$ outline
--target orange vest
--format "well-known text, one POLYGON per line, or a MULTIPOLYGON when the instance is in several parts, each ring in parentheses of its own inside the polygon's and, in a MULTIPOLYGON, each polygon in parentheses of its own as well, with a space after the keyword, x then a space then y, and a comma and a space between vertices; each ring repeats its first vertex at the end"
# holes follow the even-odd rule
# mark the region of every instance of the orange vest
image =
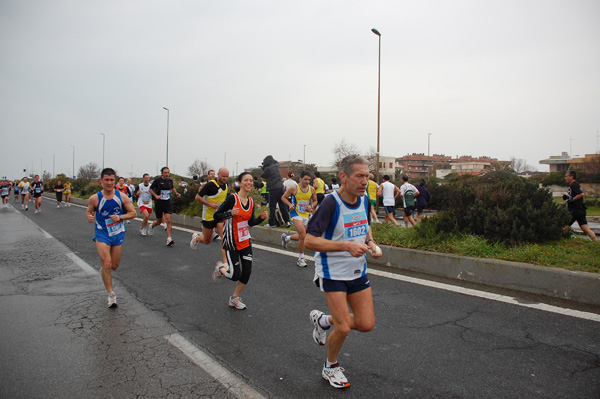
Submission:
POLYGON ((248 197, 248 210, 243 209, 240 199, 237 193, 234 194, 235 200, 234 208, 239 208, 239 213, 232 216, 232 227, 234 239, 238 250, 244 249, 250 245, 250 241, 249 222, 253 215, 253 201, 251 197, 248 197))

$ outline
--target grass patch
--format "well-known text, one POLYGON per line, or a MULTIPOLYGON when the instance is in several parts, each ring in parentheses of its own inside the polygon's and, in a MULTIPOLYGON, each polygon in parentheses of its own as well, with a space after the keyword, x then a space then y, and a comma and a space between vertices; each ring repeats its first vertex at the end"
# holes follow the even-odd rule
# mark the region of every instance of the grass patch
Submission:
POLYGON ((581 238, 570 238, 542 244, 527 244, 511 247, 496 243, 491 243, 480 237, 472 235, 437 235, 429 237, 421 237, 414 228, 407 229, 388 225, 382 225, 374 224, 373 233, 376 242, 392 246, 424 250, 480 258, 498 259, 528 263, 541 266, 555 267, 567 270, 600 273, 600 244, 581 238))

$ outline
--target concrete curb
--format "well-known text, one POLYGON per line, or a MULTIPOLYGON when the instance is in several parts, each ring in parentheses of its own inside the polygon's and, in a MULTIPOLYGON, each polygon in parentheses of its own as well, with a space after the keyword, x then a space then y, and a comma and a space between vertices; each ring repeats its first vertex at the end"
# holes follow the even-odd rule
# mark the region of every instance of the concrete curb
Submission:
MULTIPOLYGON (((480 258, 475 258, 410 249, 400 248, 382 245, 383 255, 380 259, 369 258, 369 263, 401 270, 407 270, 447 278, 483 284, 491 286, 600 306, 600 274, 570 271, 515 262, 480 258)), ((252 228, 251 233, 254 240, 274 245, 281 245, 281 234, 287 230, 257 226, 252 228)), ((173 214, 172 219, 173 223, 178 225, 201 230, 201 218, 183 215, 173 214)), ((87 200, 73 198, 72 202, 81 205, 87 205, 87 200)), ((295 243, 291 242, 289 248, 296 248, 295 243)))

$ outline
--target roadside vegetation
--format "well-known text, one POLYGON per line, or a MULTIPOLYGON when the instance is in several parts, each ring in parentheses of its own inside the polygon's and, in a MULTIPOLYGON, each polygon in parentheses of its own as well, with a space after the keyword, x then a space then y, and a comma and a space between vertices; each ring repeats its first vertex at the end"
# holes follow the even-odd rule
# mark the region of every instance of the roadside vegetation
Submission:
POLYGON ((404 229, 389 225, 375 224, 373 228, 374 237, 376 242, 392 246, 453 254, 457 255, 481 258, 498 259, 528 263, 541 266, 555 267, 567 270, 600 273, 600 244, 590 241, 585 238, 565 238, 558 240, 541 243, 529 243, 513 246, 509 246, 498 242, 494 243, 476 235, 460 234, 441 235, 437 238, 422 236, 417 228, 404 229))

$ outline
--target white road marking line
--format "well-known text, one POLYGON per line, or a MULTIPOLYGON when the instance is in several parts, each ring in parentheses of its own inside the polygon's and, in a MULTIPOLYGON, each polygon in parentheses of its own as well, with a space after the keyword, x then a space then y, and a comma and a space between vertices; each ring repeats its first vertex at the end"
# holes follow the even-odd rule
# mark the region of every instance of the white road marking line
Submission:
POLYGON ((230 391, 239 398, 263 399, 265 397, 255 390, 241 379, 237 377, 221 365, 208 355, 191 343, 178 333, 173 333, 164 337, 168 342, 177 348, 189 358, 194 363, 218 381, 230 391))
POLYGON ((371 274, 393 279, 406 282, 454 292, 515 305, 535 309, 574 317, 593 321, 600 322, 600 315, 592 313, 574 310, 541 303, 527 303, 519 302, 516 298, 498 294, 482 291, 431 281, 395 274, 379 270, 369 269, 369 274, 371 274))
MULTIPOLYGON (((444 290, 486 299, 544 311, 593 321, 600 322, 600 315, 592 313, 574 310, 541 303, 524 303, 519 301, 513 297, 476 290, 422 279, 415 278, 369 268, 368 273, 374 275, 420 285, 444 290)), ((297 257, 297 253, 290 251, 258 244, 253 244, 253 247, 262 250, 292 257, 297 257)), ((314 257, 304 255, 306 260, 314 261, 314 257)))
POLYGON ((68 257, 84 271, 89 274, 94 275, 98 275, 99 271, 98 270, 94 268, 85 261, 76 255, 75 253, 70 252, 65 255, 68 257))

